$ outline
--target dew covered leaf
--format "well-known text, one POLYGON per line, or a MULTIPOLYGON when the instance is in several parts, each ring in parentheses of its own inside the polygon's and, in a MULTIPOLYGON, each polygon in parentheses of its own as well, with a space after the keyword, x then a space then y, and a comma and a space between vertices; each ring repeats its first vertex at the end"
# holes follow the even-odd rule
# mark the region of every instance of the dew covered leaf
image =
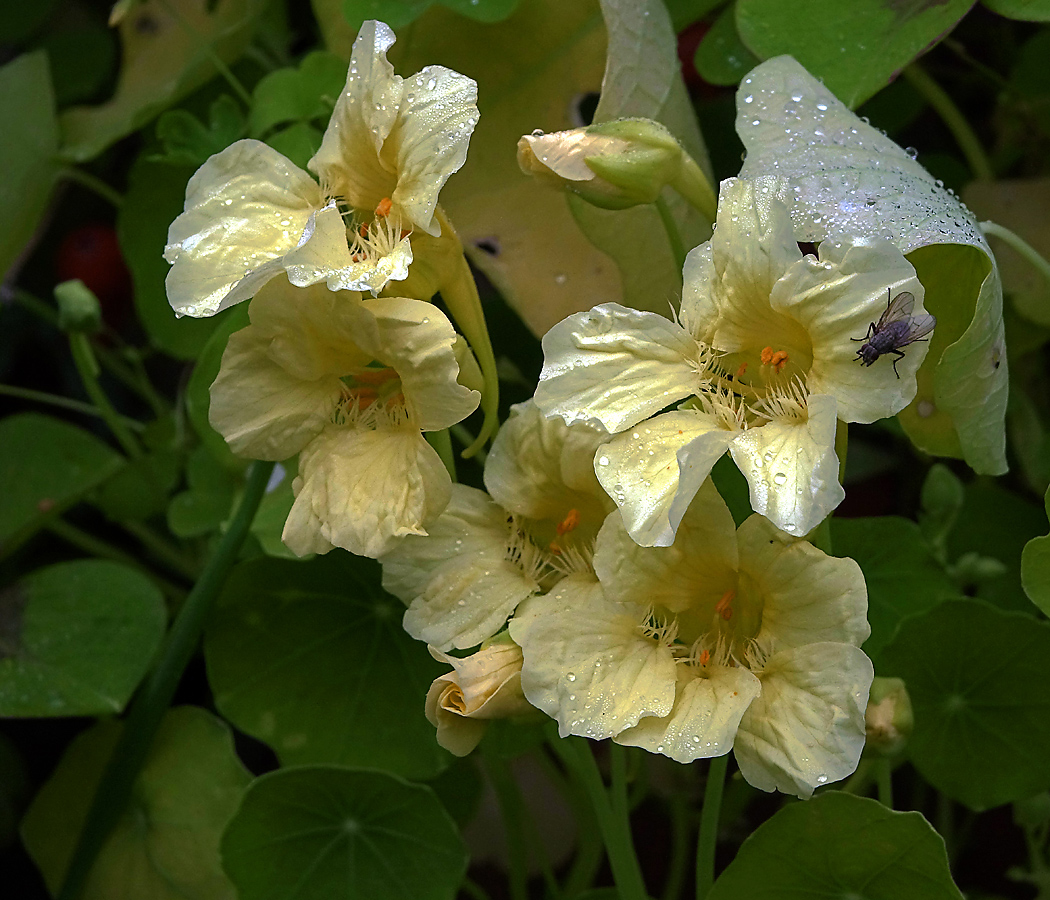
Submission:
POLYGON ((748 151, 741 177, 772 175, 784 179, 780 196, 788 206, 799 241, 819 241, 831 234, 888 239, 907 255, 925 289, 924 306, 938 318, 928 353, 918 375, 918 395, 899 419, 913 442, 928 453, 963 457, 977 473, 1000 474, 1006 471, 1004 423, 1008 383, 1002 311, 1002 290, 993 257, 972 214, 904 150, 849 111, 834 95, 789 57, 777 57, 758 66, 742 83, 737 96, 737 130, 748 151))
POLYGON ((712 900, 840 900, 963 900, 950 874, 944 842, 919 812, 895 812, 874 800, 832 791, 805 802, 785 806, 751 835, 717 881, 708 897, 712 900))
POLYGON ((904 678, 914 710, 914 728, 905 751, 920 774, 937 790, 977 811, 1025 798, 1050 786, 1050 679, 1050 624, 1019 613, 1001 611, 982 601, 963 599, 943 603, 923 614, 907 619, 882 654, 883 674, 904 678))
POLYGON ((453 900, 466 870, 466 851, 454 823, 430 789, 381 772, 332 767, 310 766, 272 772, 254 780, 222 840, 223 867, 236 885, 238 900, 449 900, 453 900))
MULTIPOLYGON (((231 732, 224 722, 202 709, 186 706, 169 710, 162 721, 132 793, 131 801, 98 855, 83 892, 82 900, 236 900, 236 890, 222 871, 219 850, 221 833, 237 808, 250 777, 235 754, 231 732)), ((68 748, 53 775, 34 800, 21 827, 24 843, 43 875, 52 895, 56 897, 96 788, 123 726, 118 720, 106 720, 77 736, 68 748)))
POLYGON ((789 4, 776 0, 737 0, 736 22, 744 42, 761 60, 789 53, 853 109, 885 86, 907 65, 946 35, 973 5, 973 0, 896 0, 890 4, 882 0, 850 0, 849 4, 830 0, 797 0, 789 4))

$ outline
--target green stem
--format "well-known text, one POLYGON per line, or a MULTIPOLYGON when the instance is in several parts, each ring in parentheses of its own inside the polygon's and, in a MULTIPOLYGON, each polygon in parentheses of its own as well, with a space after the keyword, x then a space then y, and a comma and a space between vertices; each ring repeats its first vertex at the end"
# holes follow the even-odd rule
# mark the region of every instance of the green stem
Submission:
POLYGON ((678 229, 677 224, 666 202, 662 197, 658 197, 653 203, 658 213, 667 236, 680 276, 684 267, 687 252, 678 229))
POLYGON ((117 413, 98 383, 99 365, 93 353, 89 339, 85 334, 73 332, 68 335, 73 359, 88 397, 97 408, 101 416, 126 454, 132 459, 140 459, 143 455, 142 448, 124 422, 124 417, 117 413))
POLYGON ((477 883, 467 877, 460 886, 460 891, 466 894, 474 900, 491 900, 489 894, 477 883))
MULTIPOLYGON (((452 426, 449 430, 451 434, 465 447, 473 447, 476 443, 477 438, 465 427, 460 423, 452 426)), ((483 465, 487 457, 486 451, 479 447, 472 456, 478 464, 483 465)))
POLYGON ((577 828, 577 851, 571 867, 563 881, 562 896, 570 898, 590 887, 593 883, 603 859, 603 845, 598 832, 596 819, 588 801, 577 781, 566 778, 564 774, 552 761, 548 753, 537 753, 536 758, 547 777, 571 806, 577 828))
POLYGON ((274 464, 255 462, 250 469, 242 498, 228 529, 182 607, 169 632, 158 662, 134 698, 117 744, 100 780, 58 896, 58 900, 79 900, 96 857, 125 810, 135 782, 148 754, 153 738, 168 707, 184 670, 196 650, 203 624, 236 559, 266 488, 274 464))
POLYGON ((866 795, 874 778, 873 771, 873 761, 868 758, 862 758, 854 772, 840 789, 844 792, 861 796, 866 795))
POLYGON ((883 805, 890 809, 894 808, 893 796, 892 773, 892 765, 889 757, 884 757, 878 760, 875 767, 876 771, 878 798, 883 805))
POLYGON ((524 829, 525 808, 520 791, 505 761, 491 756, 486 756, 485 761, 487 770, 497 798, 504 826, 510 873, 510 891, 512 900, 528 900, 526 843, 524 829))
POLYGON ((670 801, 670 815, 672 831, 671 852, 667 878, 662 895, 663 900, 677 900, 681 895, 687 868, 689 845, 689 805, 681 794, 674 794, 670 801))
POLYGON ((979 226, 985 235, 997 238, 1019 254, 1050 283, 1050 263, 1035 249, 1015 233, 1009 229, 990 221, 980 222, 979 226))
POLYGON ((437 431, 425 432, 424 437, 431 446, 438 454, 447 470, 451 479, 455 484, 458 480, 456 470, 455 456, 453 451, 450 433, 448 429, 437 431))
POLYGON ((706 175, 693 158, 683 151, 683 166, 678 176, 671 184, 685 200, 702 214, 709 223, 713 224, 716 219, 717 207, 717 195, 706 175))
MULTIPOLYGON (((0 384, 0 395, 4 395, 57 407, 89 416, 102 417, 102 412, 92 404, 48 393, 11 385, 0 384)), ((127 428, 142 431, 146 426, 137 420, 121 416, 127 428)))
POLYGON ((995 180, 995 174, 990 161, 983 147, 965 117, 942 87, 933 80, 918 63, 913 63, 903 70, 903 75, 921 96, 933 107, 953 136, 964 156, 975 178, 979 180, 995 180))
POLYGON ((86 188, 109 203, 118 210, 122 207, 124 200, 123 196, 106 182, 94 175, 79 168, 73 167, 63 168, 60 174, 66 179, 86 188))
POLYGON ((571 738, 552 740, 552 748, 574 773, 587 795, 599 826, 620 900, 647 900, 647 894, 635 851, 629 821, 626 817, 617 814, 617 806, 624 807, 625 803, 611 802, 589 744, 585 738, 571 738))
POLYGON ((726 773, 728 766, 728 754, 711 759, 705 789, 698 839, 696 865, 696 900, 705 900, 714 883, 715 854, 717 843, 721 804, 726 773))
POLYGON ((162 562, 174 572, 186 578, 190 581, 194 581, 200 573, 199 567, 189 560, 174 546, 142 522, 130 521, 121 521, 121 527, 139 541, 158 561, 162 562))

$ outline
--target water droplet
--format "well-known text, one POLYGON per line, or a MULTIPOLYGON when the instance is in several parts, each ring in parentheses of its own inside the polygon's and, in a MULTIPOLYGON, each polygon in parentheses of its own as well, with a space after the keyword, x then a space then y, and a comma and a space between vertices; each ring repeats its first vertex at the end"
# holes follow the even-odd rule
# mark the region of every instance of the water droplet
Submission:
POLYGON ((428 81, 426 86, 428 90, 435 90, 437 82, 435 78, 430 78, 428 81))
POLYGON ((774 483, 778 485, 782 485, 786 482, 787 478, 786 473, 779 472, 774 475, 774 483))
POLYGON ((576 680, 576 676, 574 672, 570 672, 566 675, 568 681, 573 682, 576 680))
POLYGON ((608 466, 610 462, 609 458, 606 456, 601 456, 598 461, 599 465, 604 466, 608 466))

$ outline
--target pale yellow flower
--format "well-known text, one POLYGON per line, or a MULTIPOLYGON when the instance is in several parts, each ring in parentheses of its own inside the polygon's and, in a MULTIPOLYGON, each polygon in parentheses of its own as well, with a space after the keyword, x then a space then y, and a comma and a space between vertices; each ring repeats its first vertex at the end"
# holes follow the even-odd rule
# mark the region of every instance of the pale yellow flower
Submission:
POLYGON ((470 136, 478 117, 475 82, 447 68, 432 65, 406 80, 395 74, 385 54, 396 38, 382 22, 365 22, 354 44, 346 84, 337 101, 320 148, 307 165, 320 183, 273 149, 256 140, 240 140, 208 160, 188 182, 185 211, 172 222, 164 255, 172 265, 166 283, 169 301, 178 315, 208 316, 248 298, 282 270, 298 287, 325 281, 330 288, 378 292, 391 280, 405 280, 412 257, 410 235, 417 230, 436 236, 441 230, 435 216, 439 191, 449 176, 463 166, 470 136))

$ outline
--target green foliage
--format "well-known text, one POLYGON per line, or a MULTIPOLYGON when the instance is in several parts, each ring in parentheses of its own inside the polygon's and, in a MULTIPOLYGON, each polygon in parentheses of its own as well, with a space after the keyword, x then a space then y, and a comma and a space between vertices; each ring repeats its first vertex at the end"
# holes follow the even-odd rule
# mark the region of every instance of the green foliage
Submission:
POLYGON ((961 900, 962 896, 951 877, 943 841, 918 812, 895 812, 872 800, 829 791, 807 802, 787 805, 747 838, 736 857, 715 883, 709 900, 752 900, 763 897, 785 900, 854 898, 858 900, 961 900))
POLYGON ((172 533, 180 537, 194 537, 204 535, 216 530, 229 514, 233 503, 237 484, 230 472, 219 463, 206 447, 200 446, 190 454, 186 471, 188 488, 173 498, 167 512, 168 526, 172 533))
POLYGON ((741 39, 736 26, 736 4, 730 4, 718 16, 698 47, 695 54, 694 63, 699 74, 707 82, 717 85, 733 85, 738 83, 745 74, 759 62, 758 58, 747 48, 741 39))
POLYGON ((178 452, 170 446, 163 446, 134 460, 130 460, 116 475, 101 486, 92 499, 93 504, 97 507, 112 521, 141 521, 163 512, 167 506, 169 494, 176 484, 181 473, 182 460, 178 452))
POLYGON ((884 674, 903 677, 912 700, 915 724, 906 752, 921 775, 937 789, 977 811, 1020 799, 1050 786, 1050 687, 1050 625, 1021 614, 1004 612, 977 600, 953 600, 903 622, 895 638, 883 651, 884 674))
POLYGON ((347 76, 346 62, 334 54, 323 51, 315 51, 305 56, 297 68, 279 69, 262 78, 253 91, 253 101, 249 119, 252 137, 263 137, 275 126, 292 123, 309 123, 316 120, 323 124, 327 123, 347 76))
MULTIPOLYGON (((1021 559, 1021 578, 1024 591, 1030 600, 1046 615, 1050 615, 1050 534, 1031 539, 1024 547, 1021 559)), ((1050 515, 1050 488, 1044 501, 1050 515)))
POLYGON ((252 783, 222 840, 223 866, 236 886, 239 900, 360 900, 453 900, 465 870, 466 854, 455 825, 429 789, 380 772, 313 766, 270 773, 252 783))
POLYGON ((334 552, 307 563, 268 559, 243 563, 231 575, 205 636, 205 657, 217 707, 235 726, 272 746, 284 764, 333 763, 371 767, 411 777, 431 777, 450 762, 450 756, 436 744, 433 728, 422 715, 427 688, 445 668, 431 659, 424 646, 408 637, 401 627, 403 605, 381 589, 378 563, 334 552))
POLYGON ((199 167, 212 155, 224 149, 243 135, 246 127, 245 118, 238 103, 230 95, 223 94, 210 105, 208 124, 204 123, 186 109, 169 110, 159 117, 156 127, 156 134, 164 149, 163 153, 150 157, 150 161, 167 162, 175 165, 199 167))
POLYGON ((164 634, 167 613, 160 593, 142 573, 105 560, 81 560, 41 568, 0 592, 0 716, 63 716, 113 713, 121 711, 148 668, 164 634))
MULTIPOLYGON (((227 725, 200 708, 180 707, 167 712, 136 784, 132 801, 103 848, 92 870, 82 900, 235 900, 236 892, 222 871, 219 855, 220 837, 250 779, 234 752, 232 737, 227 725)), ((32 805, 22 825, 23 839, 53 895, 58 891, 96 786, 123 727, 118 721, 104 721, 77 737, 32 805)))
POLYGON ((1041 22, 1050 22, 1050 2, 1046 0, 982 0, 983 4, 996 13, 1003 16, 1024 21, 1041 22))
POLYGON ((494 23, 502 21, 514 12, 521 0, 403 0, 395 5, 386 0, 342 0, 343 14, 355 32, 365 20, 380 19, 396 30, 411 24, 435 2, 460 15, 484 23, 494 23))
POLYGON ((42 47, 48 54, 57 102, 60 107, 93 100, 108 83, 117 61, 116 42, 112 33, 100 23, 83 22, 74 27, 53 31, 43 41, 42 47))

